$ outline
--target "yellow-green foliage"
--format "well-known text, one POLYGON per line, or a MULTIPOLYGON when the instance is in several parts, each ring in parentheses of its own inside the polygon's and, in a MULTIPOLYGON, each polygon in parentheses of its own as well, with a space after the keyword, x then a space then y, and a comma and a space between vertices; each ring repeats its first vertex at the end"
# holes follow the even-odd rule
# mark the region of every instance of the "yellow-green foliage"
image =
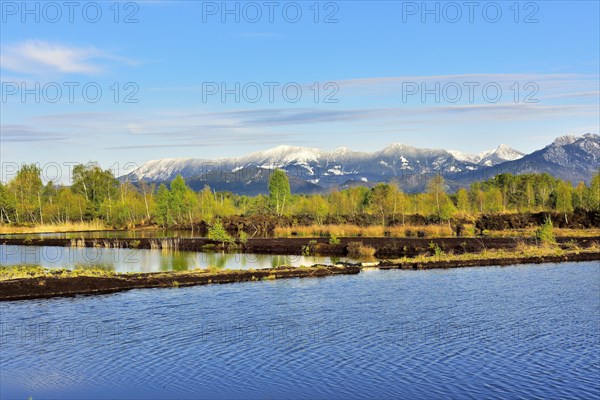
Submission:
POLYGON ((206 272, 213 274, 219 273, 220 272, 224 270, 216 266, 210 266, 206 268, 206 272))
POLYGON ((215 241, 220 242, 223 246, 226 243, 234 243, 234 239, 228 234, 220 220, 216 220, 209 226, 208 233, 208 238, 215 241))
MULTIPOLYGON (((326 221, 366 221, 379 224, 378 232, 334 233, 338 236, 383 236, 402 237, 405 223, 410 222, 410 216, 418 215, 434 222, 443 222, 459 216, 468 220, 482 213, 495 213, 545 211, 560 212, 568 224, 570 213, 577 209, 592 211, 600 210, 600 174, 595 174, 589 185, 581 184, 575 188, 568 182, 559 180, 547 174, 500 174, 484 182, 474 182, 469 189, 463 189, 455 194, 447 193, 448 186, 441 176, 431 177, 425 193, 406 194, 398 183, 377 183, 373 188, 355 187, 324 194, 290 194, 285 171, 275 171, 270 184, 270 195, 246 196, 223 192, 216 192, 207 186, 199 192, 192 190, 181 176, 158 188, 143 182, 136 187, 129 182, 119 182, 109 170, 104 170, 91 163, 73 167, 73 184, 68 187, 42 182, 40 169, 33 164, 23 166, 8 183, 0 183, 0 233, 64 232, 118 228, 132 228, 153 224, 165 227, 191 228, 202 221, 209 224, 216 219, 237 215, 251 216, 266 215, 301 219, 319 226, 326 221), (402 226, 397 233, 387 225, 402 226)), ((329 233, 311 233, 299 231, 300 236, 325 236, 329 233)), ((280 232, 284 236, 292 233, 280 232)))

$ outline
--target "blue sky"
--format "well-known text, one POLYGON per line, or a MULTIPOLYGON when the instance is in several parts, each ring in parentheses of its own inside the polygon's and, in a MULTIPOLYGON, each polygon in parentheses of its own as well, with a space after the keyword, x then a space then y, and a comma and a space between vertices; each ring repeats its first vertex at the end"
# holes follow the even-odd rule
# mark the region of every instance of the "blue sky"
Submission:
POLYGON ((228 15, 221 2, 167 1, 139 2, 78 2, 73 10, 62 3, 28 2, 29 14, 21 2, 1 1, 1 156, 3 164, 30 162, 57 165, 93 161, 122 170, 152 159, 178 157, 211 158, 237 156, 283 144, 300 145, 330 149, 343 147, 372 152, 396 141, 420 147, 455 149, 465 152, 480 152, 504 143, 527 152, 543 147, 559 135, 599 133, 600 8, 597 1, 502 2, 475 2, 471 10, 461 2, 346 1, 330 2, 227 2, 228 15))

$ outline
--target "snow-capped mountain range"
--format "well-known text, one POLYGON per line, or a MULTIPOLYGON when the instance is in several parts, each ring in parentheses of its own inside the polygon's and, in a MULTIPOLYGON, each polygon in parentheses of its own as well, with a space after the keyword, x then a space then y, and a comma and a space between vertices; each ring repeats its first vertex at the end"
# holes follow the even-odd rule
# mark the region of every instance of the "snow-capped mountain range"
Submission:
POLYGON ((396 143, 390 145, 379 151, 368 153, 342 148, 332 151, 326 151, 315 148, 292 146, 280 146, 238 158, 214 159, 165 159, 149 161, 121 179, 136 182, 142 180, 157 183, 170 181, 180 173, 192 188, 199 189, 206 185, 216 190, 228 190, 242 194, 266 193, 268 176, 274 168, 284 169, 290 178, 293 192, 316 192, 354 185, 368 185, 395 180, 407 191, 421 190, 432 174, 443 174, 452 188, 466 186, 474 180, 483 180, 502 172, 522 173, 527 172, 547 172, 553 175, 576 182, 581 180, 588 181, 600 166, 600 135, 587 134, 579 137, 569 136, 561 137, 545 148, 527 155, 503 144, 494 150, 475 155, 440 149, 423 149, 396 143))

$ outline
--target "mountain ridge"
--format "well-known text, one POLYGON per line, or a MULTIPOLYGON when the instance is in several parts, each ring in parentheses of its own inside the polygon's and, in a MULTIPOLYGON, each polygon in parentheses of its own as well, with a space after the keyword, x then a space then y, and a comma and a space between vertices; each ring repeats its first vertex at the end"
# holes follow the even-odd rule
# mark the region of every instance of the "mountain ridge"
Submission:
POLYGON ((496 149, 473 155, 452 150, 420 148, 400 143, 393 143, 380 150, 372 152, 360 152, 343 147, 330 151, 309 147, 283 145, 235 158, 208 159, 200 158, 168 158, 149 161, 121 179, 136 182, 143 180, 153 183, 167 182, 181 174, 195 190, 207 185, 216 190, 228 190, 243 194, 265 193, 268 171, 278 168, 286 171, 298 193, 307 192, 325 191, 357 184, 370 185, 379 182, 397 181, 408 192, 423 190, 428 176, 443 174, 452 190, 467 186, 470 182, 487 179, 499 173, 508 172, 514 173, 543 172, 574 182, 591 180, 591 176, 600 166, 600 134, 586 134, 581 136, 561 136, 545 147, 529 154, 525 154, 505 144, 499 145, 496 149))

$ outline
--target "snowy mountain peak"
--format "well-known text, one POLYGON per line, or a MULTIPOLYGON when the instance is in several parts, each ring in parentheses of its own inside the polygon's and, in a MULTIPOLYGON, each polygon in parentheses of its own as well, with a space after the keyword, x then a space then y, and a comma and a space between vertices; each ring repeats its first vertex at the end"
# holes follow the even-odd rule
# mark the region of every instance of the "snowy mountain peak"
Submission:
POLYGON ((346 147, 342 147, 335 149, 332 153, 332 154, 337 155, 344 155, 352 152, 352 150, 346 147))
POLYGON ((392 152, 400 150, 412 150, 415 148, 413 147, 405 144, 399 143, 392 143, 384 148, 381 152, 392 152))
POLYGON ((555 139, 552 145, 562 146, 566 145, 571 144, 580 138, 580 137, 572 135, 565 135, 559 137, 555 139))
POLYGON ((579 142, 594 142, 596 143, 600 141, 600 135, 591 133, 587 133, 580 136, 572 135, 567 135, 556 138, 552 144, 553 145, 557 145, 562 146, 571 144, 579 142))
POLYGON ((475 158, 479 157, 476 155, 472 155, 460 152, 461 151, 452 150, 448 150, 448 153, 452 155, 456 160, 470 162, 476 163, 475 158))
POLYGON ((242 159, 245 163, 270 163, 275 164, 304 163, 311 161, 316 161, 322 153, 320 149, 297 146, 292 146, 282 145, 260 152, 255 152, 242 159))
POLYGON ((471 154, 467 154, 452 150, 448 151, 454 158, 460 161, 472 163, 485 166, 492 166, 503 162, 516 160, 522 158, 525 154, 520 152, 505 144, 501 144, 494 150, 485 151, 476 155, 471 154))
POLYGON ((505 161, 509 161, 516 160, 522 158, 525 154, 505 144, 500 144, 496 150, 491 153, 496 156, 500 159, 505 161))

